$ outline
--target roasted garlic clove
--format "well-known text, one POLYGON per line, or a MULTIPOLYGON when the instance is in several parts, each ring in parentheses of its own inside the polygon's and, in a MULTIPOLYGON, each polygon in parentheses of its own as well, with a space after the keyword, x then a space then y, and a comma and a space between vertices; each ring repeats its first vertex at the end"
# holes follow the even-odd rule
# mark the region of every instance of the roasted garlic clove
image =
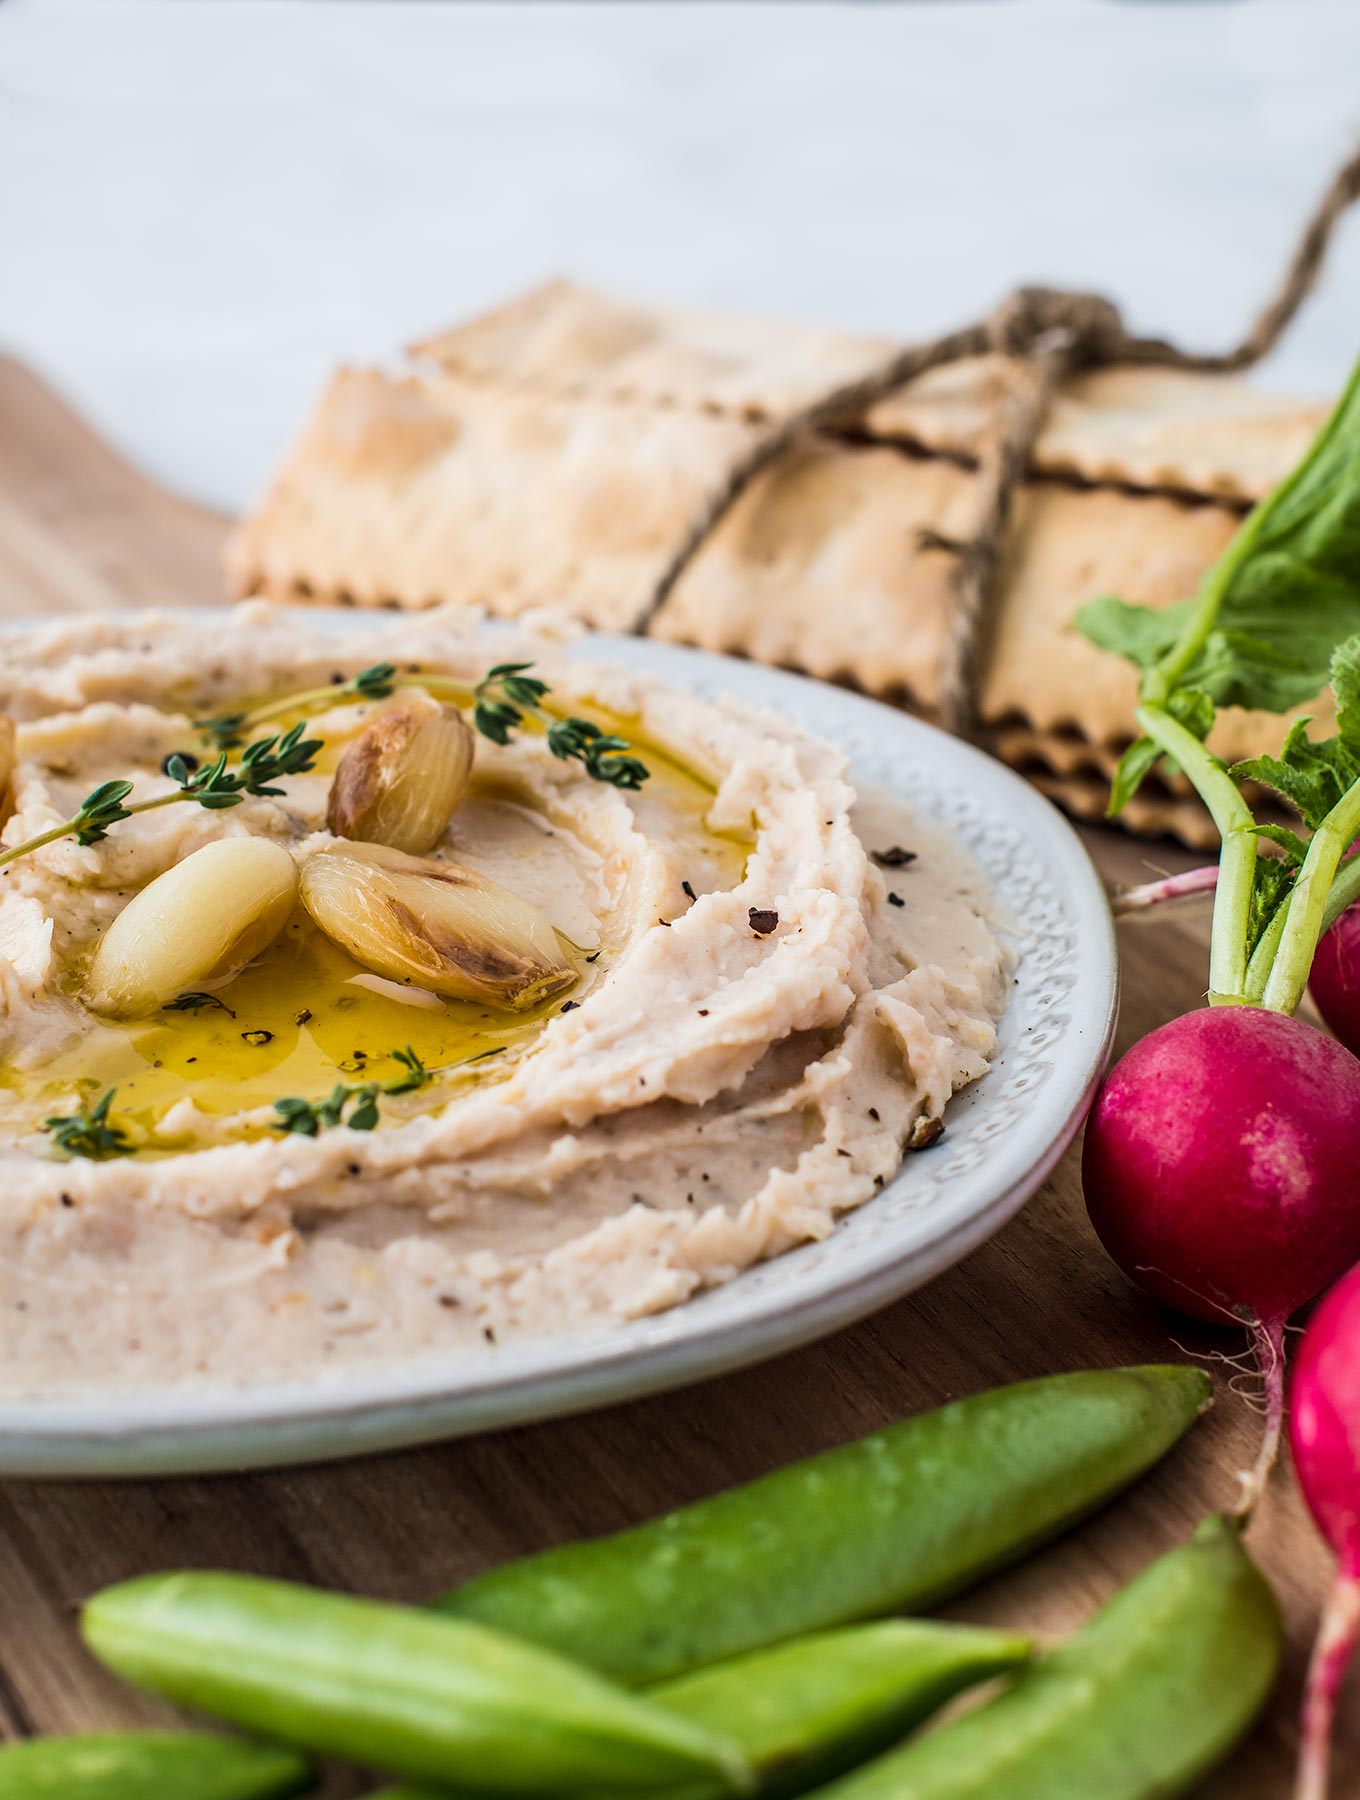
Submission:
POLYGON ((336 836, 388 845, 408 853, 421 854, 436 846, 467 788, 474 756, 474 735, 459 712, 418 691, 377 716, 347 750, 338 767, 331 788, 326 824, 336 836))
POLYGON ((14 781, 17 765, 17 751, 16 730, 13 720, 6 715, 0 715, 0 830, 5 826, 15 809, 14 781))
POLYGON ((301 881, 303 902, 322 931, 369 971, 452 998, 479 1000, 523 1011, 569 986, 576 979, 550 921, 535 905, 477 873, 449 862, 413 857, 383 845, 333 845, 315 853, 304 866, 301 881))
POLYGON ((209 843, 156 878, 129 903, 108 928, 95 953, 88 976, 88 1005, 102 1013, 131 1018, 151 1013, 180 993, 235 973, 267 947, 280 932, 294 907, 298 888, 297 868, 288 850, 268 839, 234 836, 209 843))

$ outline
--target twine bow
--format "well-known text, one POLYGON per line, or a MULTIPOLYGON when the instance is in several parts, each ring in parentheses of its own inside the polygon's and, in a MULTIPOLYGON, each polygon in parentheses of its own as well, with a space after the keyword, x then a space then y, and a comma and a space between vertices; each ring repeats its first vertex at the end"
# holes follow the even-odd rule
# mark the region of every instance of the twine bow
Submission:
POLYGON ((751 482, 799 441, 820 431, 854 426, 874 403, 927 371, 966 358, 997 352, 1011 361, 1011 379, 995 427, 979 458, 980 503, 977 526, 968 539, 956 540, 928 530, 920 534, 920 545, 955 556, 955 609, 940 671, 939 719, 949 729, 967 737, 976 734, 978 660, 1015 495, 1059 386, 1076 371, 1122 364, 1224 374, 1249 368, 1272 349, 1315 284, 1338 219, 1360 195, 1360 156, 1358 151, 1339 170, 1307 223, 1272 298, 1237 345, 1224 353, 1195 353, 1162 339, 1131 334, 1115 304, 1098 294, 1029 286, 1018 288, 981 322, 922 344, 904 347, 857 378, 827 391, 779 421, 728 469, 721 483, 699 508, 635 621, 634 634, 645 636, 690 563, 751 482))

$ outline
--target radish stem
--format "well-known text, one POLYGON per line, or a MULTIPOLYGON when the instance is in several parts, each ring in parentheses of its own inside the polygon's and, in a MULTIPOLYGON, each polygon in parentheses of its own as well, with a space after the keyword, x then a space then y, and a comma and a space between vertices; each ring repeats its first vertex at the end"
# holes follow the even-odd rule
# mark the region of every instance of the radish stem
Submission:
POLYGON ((1300 1754, 1294 1800, 1327 1800, 1331 1742, 1339 1691, 1349 1661, 1360 1639, 1360 1571, 1338 1567, 1323 1612, 1307 1675, 1302 1718, 1300 1754))
POLYGON ((1145 704, 1136 709, 1139 728, 1179 764, 1208 807, 1223 841, 1214 911, 1210 961, 1209 1000, 1211 1005, 1245 1004, 1247 967, 1246 946, 1257 851, 1253 816, 1243 796, 1222 762, 1211 754, 1200 740, 1160 705, 1145 704))
POLYGON ((1270 1010, 1292 1013, 1301 1001, 1324 922, 1329 898, 1342 857, 1360 831, 1360 784, 1356 784, 1342 796, 1313 834, 1289 899, 1287 916, 1279 946, 1263 996, 1263 1004, 1270 1010))
POLYGON ((1323 918, 1323 932, 1329 929, 1346 910, 1360 898, 1360 857, 1354 857, 1344 863, 1334 879, 1328 893, 1323 918))
MULTIPOLYGON (((1185 630, 1179 639, 1148 673, 1143 685, 1143 698, 1149 704, 1162 708, 1202 649, 1215 626, 1225 597, 1241 566, 1253 554, 1267 511, 1265 507, 1256 507, 1239 528, 1225 553, 1210 571, 1202 586, 1185 630)), ((1311 453, 1276 492, 1285 493, 1311 458, 1311 453)))

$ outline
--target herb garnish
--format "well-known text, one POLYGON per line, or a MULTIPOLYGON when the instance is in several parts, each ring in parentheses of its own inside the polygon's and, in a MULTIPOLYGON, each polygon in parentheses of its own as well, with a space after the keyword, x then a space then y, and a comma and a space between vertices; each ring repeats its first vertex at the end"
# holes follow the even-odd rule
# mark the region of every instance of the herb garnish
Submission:
POLYGON ((70 1115, 52 1115, 43 1121, 43 1130, 52 1134, 55 1144, 70 1155, 93 1160, 104 1160, 132 1153, 133 1147, 122 1128, 108 1124, 108 1113, 117 1089, 109 1089, 93 1107, 70 1115))
POLYGON ((319 705, 330 705, 338 702, 379 699, 390 696, 396 684, 397 670, 392 663, 379 663, 366 668, 347 681, 297 692, 257 709, 196 721, 196 728, 206 734, 219 750, 229 750, 241 744, 258 725, 308 711, 319 705))
POLYGON ((273 1108, 280 1115, 273 1127, 284 1132, 316 1137, 323 1128, 335 1127, 343 1123, 356 1130, 371 1130, 378 1124, 377 1083, 356 1084, 337 1083, 326 1100, 314 1103, 300 1098, 289 1097, 274 1101, 273 1108), (353 1101, 353 1107, 348 1118, 343 1117, 345 1109, 353 1101))
POLYGON ((1094 644, 1125 656, 1139 671, 1138 737, 1121 760, 1112 788, 1110 814, 1119 813, 1159 761, 1183 771, 1205 802, 1223 839, 1212 936, 1209 999, 1214 1004, 1259 1004, 1292 1013, 1302 996, 1319 936, 1360 893, 1360 859, 1340 860, 1360 832, 1360 537, 1360 366, 1299 466, 1249 515, 1192 600, 1159 610, 1108 597, 1094 600, 1078 616, 1077 625, 1094 644), (1205 746, 1220 704, 1283 712, 1314 698, 1329 678, 1339 707, 1337 734, 1323 743, 1309 740, 1306 719, 1291 726, 1278 757, 1257 757, 1230 769, 1205 746), (1309 836, 1257 822, 1240 785, 1247 779, 1265 784, 1299 812, 1309 836), (1257 855, 1263 837, 1283 851, 1283 859, 1257 855))
POLYGON ((417 1090, 429 1084, 434 1076, 409 1044, 404 1048, 391 1052, 391 1056, 403 1066, 403 1074, 390 1080, 383 1085, 383 1092, 393 1095, 417 1090))
POLYGON ((388 1053, 388 1057, 402 1065, 402 1073, 382 1082, 369 1081, 359 1084, 338 1083, 326 1100, 315 1103, 291 1096, 272 1103, 280 1118, 273 1122, 275 1129, 315 1137, 322 1130, 343 1123, 353 1130, 372 1130, 379 1122, 379 1097, 400 1095, 426 1087, 438 1077, 462 1067, 502 1054, 502 1047, 494 1047, 447 1065, 430 1070, 410 1045, 388 1053), (345 1109, 353 1103, 353 1108, 345 1117, 345 1109))
MULTIPOLYGON (((548 748, 560 760, 579 760, 592 778, 631 792, 638 790, 651 773, 642 761, 625 753, 631 748, 626 739, 606 733, 587 720, 573 717, 546 721, 548 748)), ((479 733, 499 745, 507 744, 513 731, 524 723, 526 715, 545 722, 542 700, 550 691, 546 683, 527 674, 533 663, 512 663, 494 666, 476 687, 473 723, 479 733)))
POLYGON ((229 766, 225 750, 212 763, 191 770, 182 754, 167 758, 166 773, 178 784, 172 792, 127 805, 134 784, 124 779, 105 783, 91 792, 73 817, 22 844, 0 851, 0 868, 39 848, 68 836, 87 847, 107 838, 110 827, 131 816, 179 803, 192 802, 214 811, 234 807, 249 797, 274 797, 286 791, 274 784, 282 778, 311 770, 322 740, 302 738, 302 722, 281 736, 275 735, 250 744, 236 764, 229 766))
MULTIPOLYGON (((112 826, 136 814, 187 800, 214 811, 230 808, 248 797, 278 797, 286 791, 273 783, 311 770, 324 742, 303 737, 305 722, 247 744, 246 739, 259 725, 337 702, 382 699, 393 693, 399 675, 394 664, 379 662, 344 681, 297 692, 260 708, 196 721, 219 754, 203 767, 190 751, 171 752, 162 763, 163 771, 177 784, 175 792, 127 805, 134 784, 126 779, 106 782, 86 796, 76 816, 25 842, 0 851, 0 868, 69 835, 86 848, 106 839, 112 826), (229 752, 245 744, 238 761, 229 763, 229 752)), ((433 695, 472 710, 475 729, 500 746, 530 718, 544 727, 550 751, 560 760, 578 760, 591 778, 624 790, 639 790, 651 771, 631 754, 629 742, 579 717, 556 718, 542 705, 549 685, 527 673, 532 663, 495 665, 474 688, 437 674, 413 673, 411 681, 433 695)))
MULTIPOLYGON (((533 663, 496 664, 471 688, 448 677, 413 670, 409 683, 471 710, 475 730, 502 747, 529 718, 544 726, 551 753, 561 760, 579 760, 591 778, 627 790, 637 790, 650 774, 644 762, 630 755, 628 742, 579 717, 554 718, 542 704, 551 691, 547 683, 529 673, 533 663)), ((297 692, 254 710, 197 721, 198 726, 220 750, 236 747, 259 725, 339 702, 389 697, 397 684, 398 670, 388 662, 368 667, 347 681, 297 692)))
POLYGON ((203 1008, 218 1008, 234 1019, 237 1015, 223 1000, 211 993, 199 991, 190 991, 181 994, 164 1005, 161 1010, 192 1013, 196 1016, 203 1008))

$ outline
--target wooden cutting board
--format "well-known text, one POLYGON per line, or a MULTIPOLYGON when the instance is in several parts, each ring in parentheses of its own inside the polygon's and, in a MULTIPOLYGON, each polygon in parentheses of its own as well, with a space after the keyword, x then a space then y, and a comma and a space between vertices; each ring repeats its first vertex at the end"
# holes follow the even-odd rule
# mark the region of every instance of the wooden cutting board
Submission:
MULTIPOLYGON (((909 1299, 817 1346, 697 1388, 577 1418, 349 1465, 205 1479, 93 1484, 0 1484, 0 1735, 66 1732, 169 1719, 98 1669, 78 1644, 72 1612, 92 1589, 135 1574, 182 1565, 229 1567, 416 1602, 490 1564, 560 1540, 607 1531, 974 1389, 1069 1368, 1239 1352, 1241 1339, 1166 1316, 1124 1281, 1096 1244, 1085 1218, 1074 1152, 1023 1214, 965 1264, 909 1299)), ((227 520, 165 492, 132 470, 24 369, 0 359, 0 612, 32 615, 150 603, 218 603, 224 596, 218 565, 227 520)), ((1231 1502, 1254 1449, 1257 1421, 1247 1401, 1229 1390, 1230 1371, 1214 1365, 1217 1406, 1157 1472, 1082 1529, 948 1609, 956 1617, 1065 1633, 1155 1555, 1185 1537, 1203 1514, 1231 1502)), ((1249 1535, 1289 1616, 1289 1656, 1273 1708, 1232 1763, 1202 1791, 1216 1800, 1285 1800, 1289 1790, 1298 1696, 1313 1620, 1331 1565, 1304 1513, 1289 1470, 1281 1469, 1249 1535)), ((1202 921, 1125 927, 1122 1049, 1159 1022, 1196 1004, 1205 981, 1207 933, 1202 921)), ((1092 828, 1082 835, 1108 880, 1128 883, 1189 862, 1184 853, 1092 828)), ((1335 1799, 1360 1793, 1360 1681, 1352 1682, 1335 1799)), ((334 1800, 364 1788, 340 1774, 325 1791, 334 1800)))

